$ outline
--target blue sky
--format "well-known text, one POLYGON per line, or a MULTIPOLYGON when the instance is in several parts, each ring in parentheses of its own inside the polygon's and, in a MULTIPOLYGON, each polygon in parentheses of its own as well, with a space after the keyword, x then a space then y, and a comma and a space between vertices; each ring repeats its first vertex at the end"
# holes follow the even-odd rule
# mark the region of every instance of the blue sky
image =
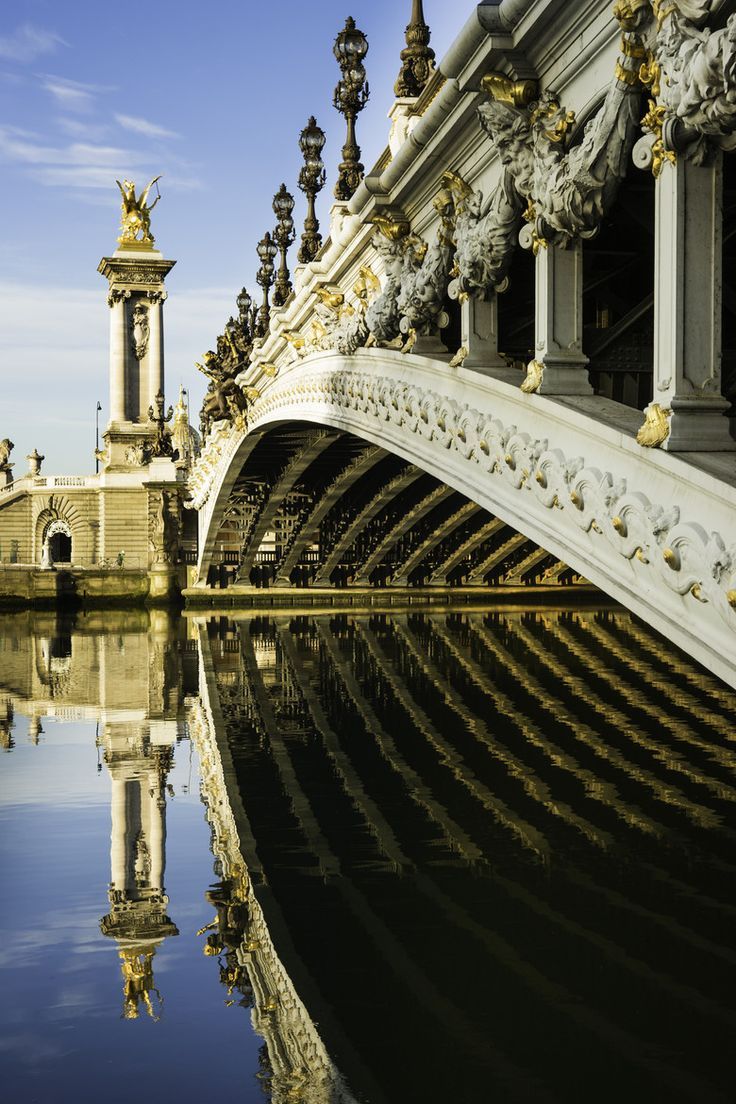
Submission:
MULTIPOLYGON (((25 455, 35 447, 47 456, 46 472, 93 472, 94 412, 98 397, 103 405, 102 426, 108 416, 106 283, 96 270, 101 257, 114 251, 119 225, 119 198, 114 179, 126 176, 141 185, 160 172, 162 198, 153 215, 153 230, 164 255, 178 261, 167 281, 169 297, 165 310, 167 392, 172 402, 182 381, 198 406, 204 383, 192 365, 220 331, 243 284, 257 292, 255 244, 274 221, 271 200, 283 180, 296 198, 295 220, 300 233, 306 205, 295 183, 301 162, 297 136, 312 113, 328 135, 324 156, 329 178, 317 211, 325 230, 345 123, 331 104, 339 72, 331 46, 347 15, 352 15, 371 43, 366 62, 372 97, 358 122, 358 139, 368 168, 387 143, 389 110, 412 0, 321 0, 317 3, 216 0, 209 4, 170 0, 133 7, 83 0, 9 0, 0 10, 0 176, 5 214, 0 262, 0 436, 13 438, 16 476, 26 469, 25 455)), ((463 0, 425 0, 425 15, 440 59, 474 7, 463 0)))

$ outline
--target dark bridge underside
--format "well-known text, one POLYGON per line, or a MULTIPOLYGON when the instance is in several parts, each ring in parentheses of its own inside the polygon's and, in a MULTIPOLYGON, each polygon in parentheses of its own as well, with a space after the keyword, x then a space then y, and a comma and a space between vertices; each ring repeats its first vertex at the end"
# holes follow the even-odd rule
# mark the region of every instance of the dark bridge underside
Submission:
POLYGON ((251 450, 234 485, 224 513, 207 582, 211 585, 351 587, 404 586, 566 585, 584 582, 571 568, 459 492, 409 462, 345 431, 292 424, 266 431, 251 450))

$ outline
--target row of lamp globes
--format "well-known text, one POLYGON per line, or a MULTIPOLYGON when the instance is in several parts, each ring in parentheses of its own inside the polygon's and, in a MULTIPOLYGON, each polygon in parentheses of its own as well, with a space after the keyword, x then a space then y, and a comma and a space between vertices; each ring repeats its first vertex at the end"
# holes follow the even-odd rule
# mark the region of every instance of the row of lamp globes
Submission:
MULTIPOLYGON (((360 184, 364 171, 355 134, 355 120, 368 101, 369 89, 363 62, 368 50, 368 41, 349 16, 334 45, 334 53, 341 71, 341 78, 334 92, 334 105, 347 121, 347 133, 334 192, 338 200, 349 200, 360 184)), ((263 291, 263 301, 254 319, 254 336, 263 337, 268 333, 270 314, 269 292, 273 286, 273 306, 284 306, 292 290, 286 259, 287 250, 296 238, 293 216, 294 199, 283 183, 272 201, 277 224, 272 235, 268 230, 256 247, 260 265, 256 278, 263 291), (277 273, 275 264, 276 254, 281 254, 277 273)), ((316 196, 326 183, 326 174, 321 154, 327 138, 312 115, 300 135, 299 144, 304 162, 298 177, 298 186, 307 198, 307 212, 297 258, 303 265, 315 259, 322 243, 315 207, 316 196)))

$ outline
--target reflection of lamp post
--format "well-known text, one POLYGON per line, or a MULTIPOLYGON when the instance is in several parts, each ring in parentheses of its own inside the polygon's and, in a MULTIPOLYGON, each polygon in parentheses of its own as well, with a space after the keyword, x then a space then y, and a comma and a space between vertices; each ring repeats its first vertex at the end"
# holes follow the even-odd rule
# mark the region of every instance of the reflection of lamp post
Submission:
POLYGON ((325 144, 325 135, 312 116, 301 133, 299 143, 304 159, 304 164, 299 174, 298 183, 300 189, 306 194, 308 206, 298 257, 299 263, 308 263, 313 260, 320 248, 322 241, 315 212, 315 197, 325 184, 326 176, 321 156, 322 150, 325 144))
POLYGON ((337 200, 349 200, 356 190, 363 176, 364 167, 360 161, 360 150, 355 138, 355 121, 358 114, 364 107, 369 97, 369 92, 363 60, 368 51, 368 42, 364 34, 357 28, 353 19, 348 17, 344 28, 337 36, 333 50, 343 75, 334 92, 334 106, 347 119, 347 137, 342 151, 343 159, 338 168, 338 178, 334 191, 337 200))
POLYGON ((267 231, 256 248, 261 264, 256 277, 258 284, 264 289, 263 301, 258 313, 256 325, 256 337, 263 337, 267 334, 270 316, 269 298, 269 290, 273 283, 274 269, 274 261, 277 251, 277 246, 272 242, 271 234, 267 231))
POLYGON ((96 406, 96 442, 95 447, 96 469, 96 474, 99 474, 99 414, 102 408, 98 399, 96 406))
POLYGON ((281 260, 274 287, 273 302, 275 306, 282 306, 288 298, 291 292, 290 274, 286 262, 286 252, 295 239, 294 224, 292 213, 295 201, 283 182, 273 201, 273 209, 277 219, 277 223, 274 233, 274 240, 281 254, 281 260))

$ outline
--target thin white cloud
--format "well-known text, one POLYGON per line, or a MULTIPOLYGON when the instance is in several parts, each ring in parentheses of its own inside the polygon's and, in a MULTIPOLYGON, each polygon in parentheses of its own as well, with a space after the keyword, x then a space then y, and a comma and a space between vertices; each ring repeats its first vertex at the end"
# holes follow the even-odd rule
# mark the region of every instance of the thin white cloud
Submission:
POLYGON ((120 114, 116 114, 115 118, 119 125, 125 129, 152 138, 177 138, 180 136, 175 132, 142 118, 120 114))
POLYGON ((44 84, 45 90, 51 93, 61 107, 65 110, 86 113, 92 110, 93 100, 91 93, 83 88, 77 87, 71 82, 47 79, 44 84))
POLYGON ((45 74, 41 78, 43 83, 42 87, 52 95, 63 110, 79 113, 88 113, 93 109, 95 95, 115 90, 112 86, 102 86, 80 82, 68 78, 45 74))
POLYGON ((0 37, 0 58, 23 63, 32 61, 41 56, 55 51, 59 45, 68 45, 63 38, 54 32, 35 27, 29 22, 18 27, 13 34, 0 37))
POLYGON ((80 120, 62 116, 57 119, 60 129, 71 137, 85 140, 91 142, 99 141, 105 138, 110 132, 110 127, 104 124, 94 124, 87 120, 80 120))

